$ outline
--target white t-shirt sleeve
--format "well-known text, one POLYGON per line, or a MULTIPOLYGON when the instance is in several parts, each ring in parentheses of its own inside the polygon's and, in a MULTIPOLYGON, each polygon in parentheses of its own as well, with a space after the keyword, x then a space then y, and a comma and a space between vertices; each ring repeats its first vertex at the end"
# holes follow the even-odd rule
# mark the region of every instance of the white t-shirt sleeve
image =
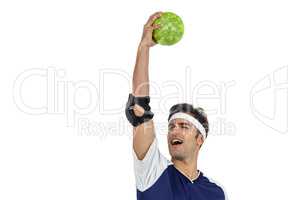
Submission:
POLYGON ((136 184, 137 189, 142 192, 151 187, 157 180, 162 174, 165 169, 167 168, 170 163, 170 161, 161 154, 158 147, 157 139, 155 137, 147 152, 145 156, 141 161, 140 159, 139 161, 133 149, 134 164, 134 168, 136 184))

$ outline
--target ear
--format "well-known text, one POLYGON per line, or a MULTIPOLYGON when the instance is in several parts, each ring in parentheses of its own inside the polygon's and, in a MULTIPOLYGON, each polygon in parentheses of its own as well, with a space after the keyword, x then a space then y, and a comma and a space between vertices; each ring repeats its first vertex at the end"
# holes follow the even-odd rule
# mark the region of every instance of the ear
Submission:
POLYGON ((203 137, 200 133, 196 133, 198 134, 196 137, 196 142, 199 147, 201 147, 204 141, 203 142, 203 137))

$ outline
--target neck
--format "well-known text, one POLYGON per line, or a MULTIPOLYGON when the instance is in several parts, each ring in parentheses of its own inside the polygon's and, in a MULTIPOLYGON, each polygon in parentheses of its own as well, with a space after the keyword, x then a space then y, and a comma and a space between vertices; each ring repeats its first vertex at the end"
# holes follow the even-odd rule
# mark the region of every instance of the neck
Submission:
POLYGON ((197 161, 196 159, 190 160, 177 160, 172 158, 172 162, 174 163, 175 168, 176 168, 182 173, 190 179, 193 180, 197 178, 198 176, 197 165, 197 161))

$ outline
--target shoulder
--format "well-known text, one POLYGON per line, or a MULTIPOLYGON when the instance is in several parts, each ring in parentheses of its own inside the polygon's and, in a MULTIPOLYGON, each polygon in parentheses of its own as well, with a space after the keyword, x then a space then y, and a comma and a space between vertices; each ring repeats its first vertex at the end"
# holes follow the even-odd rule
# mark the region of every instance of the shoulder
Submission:
POLYGON ((134 151, 132 151, 134 159, 134 168, 136 184, 138 190, 142 192, 153 186, 167 168, 170 163, 170 161, 164 156, 160 152, 158 147, 158 143, 156 138, 155 137, 147 152, 144 158, 141 160, 138 159, 134 151))
POLYGON ((219 182, 214 179, 210 178, 207 177, 203 175, 201 178, 202 178, 202 182, 204 187, 209 191, 213 192, 214 194, 218 194, 223 199, 228 200, 228 198, 225 190, 223 185, 219 182))

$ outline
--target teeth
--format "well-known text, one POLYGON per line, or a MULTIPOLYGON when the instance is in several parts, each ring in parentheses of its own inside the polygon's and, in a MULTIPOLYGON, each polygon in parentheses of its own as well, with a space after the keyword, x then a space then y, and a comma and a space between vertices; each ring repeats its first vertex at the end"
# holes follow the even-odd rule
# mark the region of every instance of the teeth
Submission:
POLYGON ((174 139, 170 142, 173 144, 179 144, 183 143, 183 141, 178 139, 174 139))

